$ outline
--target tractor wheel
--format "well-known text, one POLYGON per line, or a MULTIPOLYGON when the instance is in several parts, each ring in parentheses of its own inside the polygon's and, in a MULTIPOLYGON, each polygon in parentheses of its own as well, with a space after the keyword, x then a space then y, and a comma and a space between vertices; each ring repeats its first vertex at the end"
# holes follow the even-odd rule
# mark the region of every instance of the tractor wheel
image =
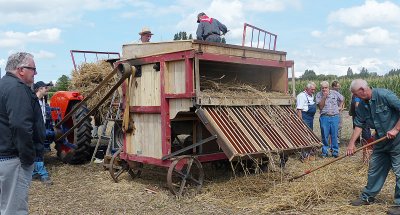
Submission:
MULTIPOLYGON (((62 142, 56 143, 57 156, 65 163, 72 164, 81 164, 90 161, 92 152, 91 141, 92 137, 91 133, 92 129, 91 120, 92 119, 88 118, 79 127, 75 128, 71 134, 66 137, 70 144, 74 145, 74 148, 66 146, 62 142)), ((83 105, 72 115, 70 120, 65 123, 64 129, 68 129, 67 130, 76 124, 83 118, 86 116, 89 111, 86 106, 83 105)))

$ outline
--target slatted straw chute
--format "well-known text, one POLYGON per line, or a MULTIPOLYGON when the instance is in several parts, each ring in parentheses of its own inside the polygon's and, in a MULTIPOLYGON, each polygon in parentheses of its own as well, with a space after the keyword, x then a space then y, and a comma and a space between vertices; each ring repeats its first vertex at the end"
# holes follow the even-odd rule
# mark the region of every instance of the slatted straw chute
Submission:
POLYGON ((243 156, 247 154, 258 154, 273 151, 277 152, 281 151, 297 149, 305 149, 320 146, 321 142, 316 136, 296 115, 293 109, 289 106, 275 106, 206 106, 199 109, 198 113, 200 117, 206 125, 207 129, 213 134, 217 134, 219 144, 229 159, 239 156, 243 156))

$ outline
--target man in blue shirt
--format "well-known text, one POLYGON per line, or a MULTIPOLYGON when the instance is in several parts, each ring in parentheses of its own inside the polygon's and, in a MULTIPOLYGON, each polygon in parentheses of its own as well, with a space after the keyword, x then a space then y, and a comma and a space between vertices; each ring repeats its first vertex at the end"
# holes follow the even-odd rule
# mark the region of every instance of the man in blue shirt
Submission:
POLYGON ((329 152, 328 149, 330 148, 331 153, 333 157, 338 157, 339 154, 338 137, 339 122, 340 118, 339 116, 340 110, 344 101, 344 97, 338 92, 334 90, 329 90, 329 84, 326 80, 321 83, 321 91, 317 93, 316 98, 316 102, 320 110, 320 120, 321 136, 323 144, 322 151, 322 157, 327 157, 329 152), (331 144, 329 147, 329 136, 331 139, 331 144))
POLYGON ((354 123, 355 127, 348 145, 346 154, 350 155, 354 154, 355 148, 355 142, 362 132, 362 128, 368 126, 376 130, 376 138, 387 136, 388 140, 378 143, 374 147, 373 152, 370 159, 367 184, 364 189, 359 199, 351 202, 353 206, 367 205, 373 202, 383 185, 390 169, 392 169, 396 176, 396 184, 394 198, 395 205, 388 212, 388 214, 400 214, 400 135, 398 135, 400 128, 400 101, 394 93, 386 89, 370 88, 365 80, 359 79, 355 79, 351 84, 350 88, 353 94, 363 100, 364 104, 358 106, 354 123))

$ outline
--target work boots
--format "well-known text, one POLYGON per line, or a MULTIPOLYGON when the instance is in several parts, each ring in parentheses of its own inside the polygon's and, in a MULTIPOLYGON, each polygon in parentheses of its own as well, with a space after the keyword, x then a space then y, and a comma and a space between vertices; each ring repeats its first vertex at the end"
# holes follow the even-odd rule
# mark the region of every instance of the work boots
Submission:
POLYGON ((359 199, 354 200, 350 202, 350 205, 355 206, 369 205, 373 203, 375 199, 373 197, 369 197, 367 200, 359 199))

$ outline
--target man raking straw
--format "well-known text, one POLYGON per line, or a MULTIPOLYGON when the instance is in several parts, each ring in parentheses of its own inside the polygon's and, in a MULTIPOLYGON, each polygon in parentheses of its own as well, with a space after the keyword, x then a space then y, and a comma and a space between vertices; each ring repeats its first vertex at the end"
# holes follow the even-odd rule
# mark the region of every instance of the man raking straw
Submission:
POLYGON ((396 176, 396 183, 394 197, 394 205, 388 211, 389 215, 400 214, 400 135, 398 135, 400 128, 400 101, 396 95, 389 90, 376 88, 372 89, 365 80, 357 79, 351 82, 350 89, 354 95, 364 100, 365 104, 357 107, 356 112, 356 116, 354 121, 355 127, 348 145, 346 154, 350 155, 354 154, 355 148, 355 141, 360 136, 363 127, 368 126, 376 130, 376 138, 387 136, 388 139, 374 145, 374 149, 369 162, 368 179, 367 183, 358 200, 351 201, 350 205, 357 206, 368 205, 374 202, 376 196, 379 192, 384 184, 391 167, 396 176))

